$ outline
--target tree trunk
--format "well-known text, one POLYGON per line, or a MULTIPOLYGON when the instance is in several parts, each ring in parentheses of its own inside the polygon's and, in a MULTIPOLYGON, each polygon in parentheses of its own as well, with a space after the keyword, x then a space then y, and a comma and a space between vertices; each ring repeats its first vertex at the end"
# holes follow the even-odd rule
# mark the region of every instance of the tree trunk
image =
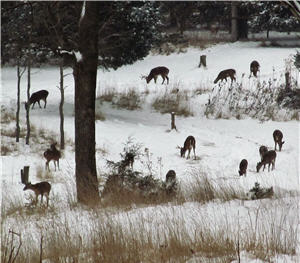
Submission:
POLYGON ((20 130, 19 120, 20 104, 20 82, 21 80, 20 65, 18 60, 17 67, 17 103, 16 120, 16 142, 19 142, 20 130))
MULTIPOLYGON (((28 59, 27 70, 27 102, 29 102, 30 96, 31 78, 31 63, 30 59, 28 59)), ((30 106, 29 104, 26 110, 26 123, 27 127, 26 140, 26 144, 29 145, 30 133, 30 121, 29 114, 30 110, 30 106)))
POLYGON ((76 61, 73 71, 75 86, 75 147, 76 177, 77 196, 78 202, 89 205, 95 204, 100 200, 98 186, 95 155, 95 106, 96 84, 97 71, 98 49, 98 19, 100 2, 85 1, 83 5, 85 5, 85 13, 82 17, 79 26, 79 48, 82 58, 76 61))
POLYGON ((63 67, 63 61, 61 58, 60 67, 60 85, 59 90, 60 88, 61 99, 59 107, 60 121, 60 149, 64 149, 65 147, 64 130, 64 114, 63 110, 64 102, 64 84, 63 67))
POLYGON ((231 37, 232 41, 234 42, 238 40, 238 21, 237 23, 238 15, 238 3, 234 2, 232 2, 231 5, 231 37))

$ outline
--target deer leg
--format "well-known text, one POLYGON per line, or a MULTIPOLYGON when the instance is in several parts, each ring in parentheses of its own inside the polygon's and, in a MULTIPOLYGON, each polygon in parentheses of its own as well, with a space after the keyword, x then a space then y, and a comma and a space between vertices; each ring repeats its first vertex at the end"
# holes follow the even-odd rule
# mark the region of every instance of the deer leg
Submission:
POLYGON ((36 102, 34 102, 32 106, 32 110, 33 109, 36 102))
POLYGON ((166 77, 162 76, 163 79, 162 84, 164 83, 165 79, 165 78, 166 77))
POLYGON ((275 152, 276 150, 276 146, 277 144, 275 140, 275 142, 275 152))
POLYGON ((188 153, 187 159, 191 158, 190 157, 191 148, 190 150, 189 148, 188 153))
POLYGON ((56 162, 57 161, 53 160, 55 167, 55 172, 56 170, 56 162))
POLYGON ((194 157, 196 160, 195 149, 196 148, 193 148, 194 153, 194 157))
POLYGON ((41 194, 41 205, 43 202, 43 194, 41 194))
POLYGON ((46 108, 46 107, 47 102, 45 98, 44 103, 45 101, 44 108, 46 108))
POLYGON ((169 80, 168 76, 166 76, 167 82, 167 84, 169 84, 169 80))
POLYGON ((49 166, 49 161, 46 161, 46 170, 50 171, 49 166), (48 168, 48 169, 47 170, 47 168, 48 168))
POLYGON ((264 171, 266 163, 265 165, 264 163, 263 170, 264 171))
POLYGON ((59 169, 59 158, 57 161, 58 171, 59 169))
POLYGON ((157 76, 154 77, 155 84, 156 84, 157 78, 157 76))
POLYGON ((49 195, 48 194, 44 194, 46 195, 47 206, 48 208, 49 199, 49 195))
POLYGON ((41 109, 40 101, 38 101, 38 104, 41 109))

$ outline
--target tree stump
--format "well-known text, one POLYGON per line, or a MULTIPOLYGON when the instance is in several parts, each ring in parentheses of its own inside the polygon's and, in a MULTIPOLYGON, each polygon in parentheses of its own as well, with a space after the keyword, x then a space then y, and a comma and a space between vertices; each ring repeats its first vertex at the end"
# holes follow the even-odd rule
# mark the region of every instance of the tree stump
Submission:
POLYGON ((22 168, 21 171, 21 180, 22 184, 27 184, 29 181, 29 166, 24 166, 23 170, 22 168))
POLYGON ((202 66, 206 68, 207 67, 206 60, 206 55, 201 55, 200 58, 199 66, 198 66, 200 69, 201 65, 204 65, 202 66))
POLYGON ((175 113, 173 112, 171 112, 171 130, 174 129, 177 131, 176 125, 175 124, 175 113))

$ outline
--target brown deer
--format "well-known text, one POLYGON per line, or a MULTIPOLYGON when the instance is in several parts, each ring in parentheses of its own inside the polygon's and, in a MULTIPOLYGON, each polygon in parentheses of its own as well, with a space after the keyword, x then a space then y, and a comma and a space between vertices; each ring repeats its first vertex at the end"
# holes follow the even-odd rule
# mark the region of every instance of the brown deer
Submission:
POLYGON ((183 147, 178 146, 176 147, 180 149, 180 153, 181 157, 185 158, 185 153, 188 149, 188 154, 187 159, 190 158, 190 153, 192 148, 194 152, 194 157, 196 158, 195 152, 196 142, 195 138, 192 136, 188 136, 185 141, 183 147))
POLYGON ((35 193, 36 199, 36 205, 38 201, 38 196, 41 195, 41 203, 43 203, 43 197, 45 194, 47 201, 47 206, 48 208, 49 198, 49 194, 51 189, 51 185, 47 182, 46 181, 35 184, 27 183, 26 183, 24 188, 23 191, 30 190, 31 190, 35 193))
POLYGON ((254 76, 257 77, 257 72, 261 70, 259 70, 260 66, 259 63, 255 60, 251 62, 250 67, 250 75, 249 77, 250 79, 252 72, 254 76))
POLYGON ((47 101, 47 97, 49 93, 47 90, 41 90, 39 91, 31 94, 29 101, 25 103, 25 109, 27 110, 30 105, 33 104, 32 106, 32 110, 33 109, 36 102, 38 102, 40 108, 41 108, 40 101, 41 100, 45 101, 44 108, 46 108, 47 101))
POLYGON ((162 85, 164 82, 166 78, 167 80, 167 84, 169 84, 169 80, 168 76, 169 70, 168 68, 163 66, 158 66, 160 67, 156 67, 151 70, 148 76, 142 76, 142 79, 145 78, 147 83, 149 83, 154 77, 154 81, 156 84, 157 77, 160 75, 163 79, 162 85))
POLYGON ((47 167, 50 172, 49 163, 52 159, 53 160, 55 167, 55 172, 56 170, 56 162, 59 170, 59 160, 61 157, 61 152, 56 149, 56 147, 57 143, 52 143, 49 150, 48 148, 44 153, 44 157, 45 157, 47 161, 46 162, 46 169, 47 171, 47 167))
POLYGON ((257 163, 256 169, 258 173, 263 164, 264 168, 263 166, 263 172, 267 163, 268 165, 268 171, 270 171, 270 166, 272 163, 272 170, 276 169, 275 168, 276 152, 273 150, 269 150, 271 151, 266 152, 263 157, 262 161, 257 163))
POLYGON ((232 84, 233 80, 236 81, 235 75, 236 73, 237 72, 233 69, 227 69, 222 71, 218 74, 218 75, 216 79, 214 80, 214 84, 216 84, 219 80, 223 81, 225 79, 227 83, 227 77, 230 77, 231 81, 232 84))
POLYGON ((273 137, 275 144, 275 150, 276 152, 276 147, 278 143, 279 149, 280 152, 282 148, 282 145, 286 142, 282 141, 283 137, 283 135, 281 131, 279 130, 275 130, 273 133, 273 137))
POLYGON ((263 159, 263 157, 266 152, 268 152, 268 148, 266 146, 262 145, 261 147, 260 145, 259 152, 260 155, 262 161, 263 159))
POLYGON ((239 166, 239 174, 240 176, 245 175, 246 177, 247 171, 248 161, 246 159, 242 159, 239 166))

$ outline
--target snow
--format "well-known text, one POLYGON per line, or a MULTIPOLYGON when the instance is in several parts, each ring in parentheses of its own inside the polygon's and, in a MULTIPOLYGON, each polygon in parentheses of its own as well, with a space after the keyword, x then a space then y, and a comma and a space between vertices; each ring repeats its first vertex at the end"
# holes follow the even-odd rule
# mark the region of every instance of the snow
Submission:
MULTIPOLYGON (((279 76, 285 72, 285 60, 297 51, 292 48, 261 47, 255 42, 237 42, 212 46, 202 51, 194 48, 189 48, 186 53, 172 54, 168 56, 158 55, 150 55, 143 60, 108 72, 98 71, 98 79, 97 96, 106 90, 113 88, 118 92, 123 92, 132 88, 138 92, 149 91, 141 110, 133 111, 117 109, 106 103, 99 106, 106 118, 105 122, 96 121, 96 147, 107 149, 108 153, 104 156, 97 152, 96 160, 99 175, 106 171, 106 159, 116 161, 120 160, 120 154, 128 137, 134 138, 135 142, 142 143, 144 148, 148 148, 151 153, 154 166, 157 172, 156 177, 163 179, 168 170, 173 169, 182 188, 187 189, 193 182, 195 173, 201 175, 205 174, 211 181, 219 185, 229 185, 243 189, 246 193, 258 181, 262 187, 273 187, 276 194, 280 193, 281 198, 272 200, 242 201, 235 200, 223 203, 217 200, 203 205, 196 202, 189 202, 179 205, 168 204, 156 207, 139 207, 126 211, 109 212, 103 211, 109 219, 130 229, 131 222, 143 218, 144 228, 150 231, 158 226, 165 227, 165 218, 181 218, 192 236, 195 230, 204 222, 212 222, 221 228, 229 224, 233 231, 237 231, 237 219, 243 229, 248 229, 250 217, 262 206, 267 215, 277 212, 280 216, 286 215, 285 228, 291 223, 299 224, 298 212, 299 190, 299 121, 280 122, 270 121, 263 122, 248 118, 242 120, 230 119, 206 119, 203 114, 203 109, 208 97, 207 93, 191 98, 194 116, 186 118, 176 116, 177 131, 166 132, 170 127, 170 114, 158 114, 150 106, 151 101, 157 96, 174 87, 191 92, 201 87, 210 90, 214 87, 213 81, 221 70, 233 67, 237 72, 237 81, 241 80, 243 74, 249 75, 249 66, 252 60, 258 60, 261 66, 259 81, 267 80, 276 76, 283 81, 279 76), (267 145, 271 150, 274 146, 272 134, 275 129, 280 129, 283 133, 285 142, 281 152, 277 152, 276 170, 268 172, 267 167, 264 171, 256 172, 256 164, 260 159, 258 150, 260 145, 267 145), (145 81, 140 79, 140 74, 148 74, 152 68, 158 66, 167 66, 170 70, 170 86, 162 85, 160 76, 157 84, 151 83, 147 85, 145 81), (183 145, 185 138, 192 134, 196 139, 196 160, 180 158, 179 151, 176 146, 183 145), (239 162, 244 158, 249 161, 247 177, 238 177, 239 162), (198 68, 200 54, 207 54, 207 69, 198 68), (290 196, 290 191, 296 193, 296 197, 290 196), (161 165, 157 162, 161 157, 161 165)), ((44 168, 45 162, 42 156, 43 151, 34 152, 35 145, 26 146, 21 140, 19 151, 13 156, 1 156, 3 205, 5 210, 13 198, 25 205, 28 192, 23 192, 20 180, 20 170, 25 165, 30 165, 30 174, 31 182, 37 182, 36 169, 40 167, 44 168)), ((60 171, 53 172, 52 185, 52 198, 56 200, 58 217, 65 218, 72 226, 74 221, 78 225, 72 231, 86 235, 92 230, 92 215, 79 207, 72 210, 66 210, 70 189, 75 189, 74 176, 75 163, 74 153, 69 147, 64 153, 64 157, 60 163, 60 171)), ((54 67, 45 67, 33 70, 31 93, 44 88, 49 91, 46 109, 35 108, 31 113, 31 123, 37 127, 52 131, 57 134, 53 139, 59 142, 59 117, 58 108, 61 94, 57 88, 59 81, 59 69, 54 67)), ((1 105, 15 109, 16 101, 16 69, 4 67, 2 71, 1 105)), ((72 75, 65 77, 65 131, 67 138, 74 140, 74 84, 72 75)), ((54 219, 48 214, 37 223, 20 224, 17 217, 10 216, 3 221, 3 232, 11 228, 24 233, 25 238, 33 230, 34 234, 33 239, 39 237, 39 225, 48 224, 54 219)), ((300 259, 300 251, 298 246, 296 258, 288 255, 277 255, 276 262, 295 262, 300 259)), ((243 251, 241 255, 241 262, 264 262, 243 251)), ((26 102, 26 75, 21 81, 21 101, 26 102)), ((135 170, 145 171, 142 161, 137 160, 134 165, 135 170)), ((268 225, 268 219, 263 214, 258 218, 260 225, 268 225)), ((25 108, 21 104, 21 121, 25 121, 25 108)), ((11 142, 3 136, 2 145, 11 142)), ((272 218, 276 224, 280 224, 280 218, 272 218)), ((245 80, 245 86, 249 86, 252 80, 245 80)), ((187 262, 198 262, 196 258, 187 262)), ((72 72, 68 68, 65 73, 72 72)), ((44 145, 45 151, 49 145, 44 145)), ((51 162, 50 169, 54 169, 51 162)))

